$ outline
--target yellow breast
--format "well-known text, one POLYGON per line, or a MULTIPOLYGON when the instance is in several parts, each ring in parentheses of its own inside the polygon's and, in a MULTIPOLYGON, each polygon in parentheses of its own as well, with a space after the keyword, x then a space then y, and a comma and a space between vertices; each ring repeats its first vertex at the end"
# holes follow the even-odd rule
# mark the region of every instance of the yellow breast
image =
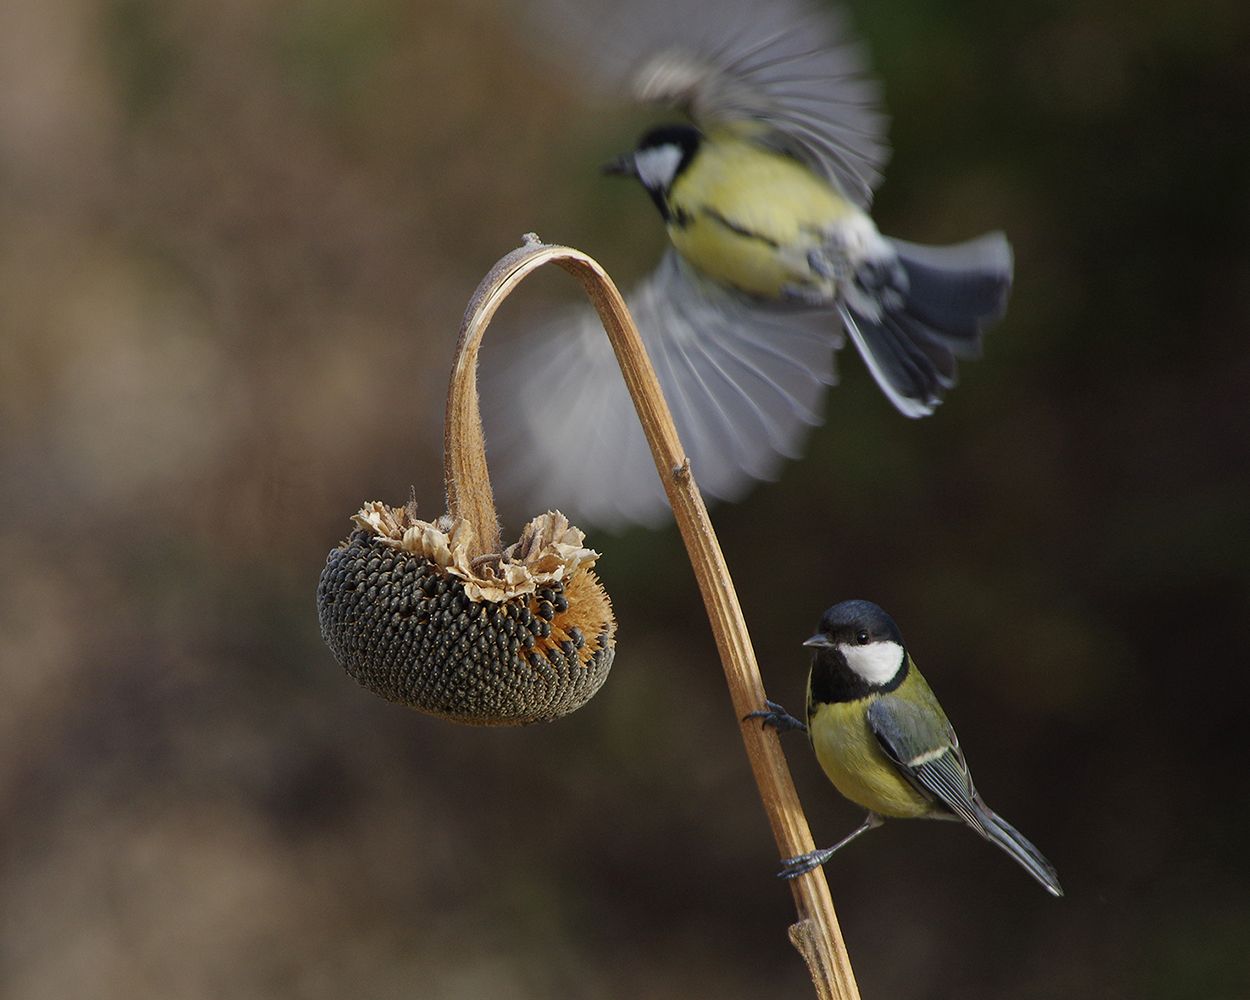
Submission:
POLYGON ((777 298, 786 286, 829 281, 812 273, 807 262, 807 251, 820 245, 824 233, 859 210, 844 199, 823 179, 793 159, 740 140, 706 141, 688 168, 678 177, 668 198, 674 215, 668 233, 677 250, 710 278, 758 296, 777 298))
POLYGON ((869 810, 888 817, 918 818, 934 811, 931 801, 919 793, 899 772, 882 751, 868 725, 864 701, 817 705, 808 721, 813 747, 817 758, 826 775, 842 795, 869 810))

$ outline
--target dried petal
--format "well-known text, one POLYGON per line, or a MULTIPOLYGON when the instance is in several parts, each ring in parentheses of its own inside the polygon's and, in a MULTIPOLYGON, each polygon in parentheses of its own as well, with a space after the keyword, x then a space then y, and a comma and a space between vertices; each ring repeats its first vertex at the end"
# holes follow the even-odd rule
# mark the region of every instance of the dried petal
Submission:
POLYGON ((365 504, 352 520, 387 546, 420 555, 464 581, 465 592, 472 600, 501 602, 516 596, 534 593, 541 585, 568 580, 579 567, 591 568, 600 555, 583 545, 585 535, 561 513, 550 511, 531 520, 522 531, 520 540, 498 555, 470 559, 476 535, 470 522, 443 514, 434 523, 418 519, 410 508, 389 506, 376 500, 365 504))

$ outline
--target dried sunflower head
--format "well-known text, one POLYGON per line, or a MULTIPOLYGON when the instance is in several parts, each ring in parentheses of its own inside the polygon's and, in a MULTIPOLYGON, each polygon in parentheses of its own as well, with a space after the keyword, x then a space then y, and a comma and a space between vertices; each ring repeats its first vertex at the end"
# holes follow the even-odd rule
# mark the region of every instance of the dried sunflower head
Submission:
POLYGON ((615 623, 609 598, 592 568, 599 555, 583 545, 585 535, 555 511, 538 516, 525 527, 519 541, 497 553, 472 557, 478 539, 470 521, 445 515, 430 523, 417 518, 414 504, 399 508, 371 501, 352 517, 357 529, 329 554, 318 588, 318 607, 322 636, 340 663, 359 683, 384 698, 449 720, 476 725, 516 725, 556 719, 577 709, 594 695, 608 675, 615 651, 615 623))

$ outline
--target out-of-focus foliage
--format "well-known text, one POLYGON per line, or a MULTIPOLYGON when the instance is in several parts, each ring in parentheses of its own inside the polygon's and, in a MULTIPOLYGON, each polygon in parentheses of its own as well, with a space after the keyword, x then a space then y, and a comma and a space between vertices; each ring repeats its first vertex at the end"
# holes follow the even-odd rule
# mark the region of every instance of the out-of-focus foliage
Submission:
MULTIPOLYGON (((353 686, 319 642, 312 596, 324 556, 361 500, 418 498, 428 513, 440 511, 440 406, 456 323, 479 275, 527 229, 583 247, 628 282, 653 261, 661 236, 645 198, 596 174, 599 161, 632 142, 634 122, 589 115, 520 39, 515 11, 483 2, 10 0, 0 30, 0 808, 0 995, 16 997, 802 997, 810 987, 783 934, 791 912, 676 533, 592 537, 622 625, 614 677, 590 706, 559 725, 513 731, 463 730, 393 708, 353 686)), ((715 512, 773 696, 797 708, 807 659, 797 644, 834 599, 868 596, 892 610, 959 729, 985 796, 1055 860, 1070 897, 1055 903, 976 837, 946 825, 890 824, 830 863, 829 878, 866 997, 1241 997, 1250 981, 1245 710, 1250 561, 1250 154, 1250 14, 1240 0, 1007 4, 893 0, 855 8, 887 87, 896 153, 876 207, 883 230, 914 240, 949 241, 1001 225, 1016 243, 1018 280, 1009 316, 934 419, 898 419, 851 356, 806 459, 738 507, 715 512)), ((832 842, 855 823, 796 739, 788 748, 819 842, 832 842)), ((557 285, 522 293, 518 316, 557 285)))

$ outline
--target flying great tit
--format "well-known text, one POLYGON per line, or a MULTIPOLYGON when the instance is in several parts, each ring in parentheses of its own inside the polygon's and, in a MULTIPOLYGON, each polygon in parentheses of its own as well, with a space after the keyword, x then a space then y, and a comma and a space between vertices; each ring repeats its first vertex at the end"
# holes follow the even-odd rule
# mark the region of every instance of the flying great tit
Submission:
POLYGON ((1063 896, 1055 869, 1030 841, 989 808, 977 792, 953 727, 906 649, 898 626, 884 610, 869 601, 851 600, 830 607, 821 618, 819 630, 803 644, 814 649, 808 681, 806 724, 786 713, 780 705, 769 701, 767 710, 748 714, 781 731, 797 729, 806 731, 822 769, 841 794, 869 811, 864 823, 834 846, 785 860, 779 877, 794 878, 824 864, 837 850, 890 817, 960 820, 1011 856, 1054 896, 1063 896))
MULTIPOLYGON (((824 389, 834 382, 833 353, 847 331, 887 399, 908 418, 929 415, 956 380, 956 359, 979 356, 983 328, 1004 311, 1012 277, 1011 247, 1000 232, 947 248, 921 246, 882 236, 867 211, 888 152, 877 84, 867 74, 862 48, 846 38, 838 13, 794 0, 766 4, 737 0, 721 5, 668 0, 653 11, 619 4, 625 24, 597 25, 600 45, 588 36, 581 45, 590 59, 611 54, 629 68, 627 86, 635 99, 681 112, 688 120, 655 128, 605 169, 640 180, 661 215, 671 242, 657 269, 627 298, 670 405, 696 479, 710 497, 735 500, 755 479, 774 479, 783 457, 796 457, 807 428, 819 422, 824 389), (621 61, 622 38, 648 47, 621 61)), ((668 508, 610 348, 592 310, 586 307, 536 331, 507 362, 505 398, 522 394, 522 411, 501 414, 498 455, 517 458, 502 470, 506 484, 602 526, 662 520, 668 508)))

